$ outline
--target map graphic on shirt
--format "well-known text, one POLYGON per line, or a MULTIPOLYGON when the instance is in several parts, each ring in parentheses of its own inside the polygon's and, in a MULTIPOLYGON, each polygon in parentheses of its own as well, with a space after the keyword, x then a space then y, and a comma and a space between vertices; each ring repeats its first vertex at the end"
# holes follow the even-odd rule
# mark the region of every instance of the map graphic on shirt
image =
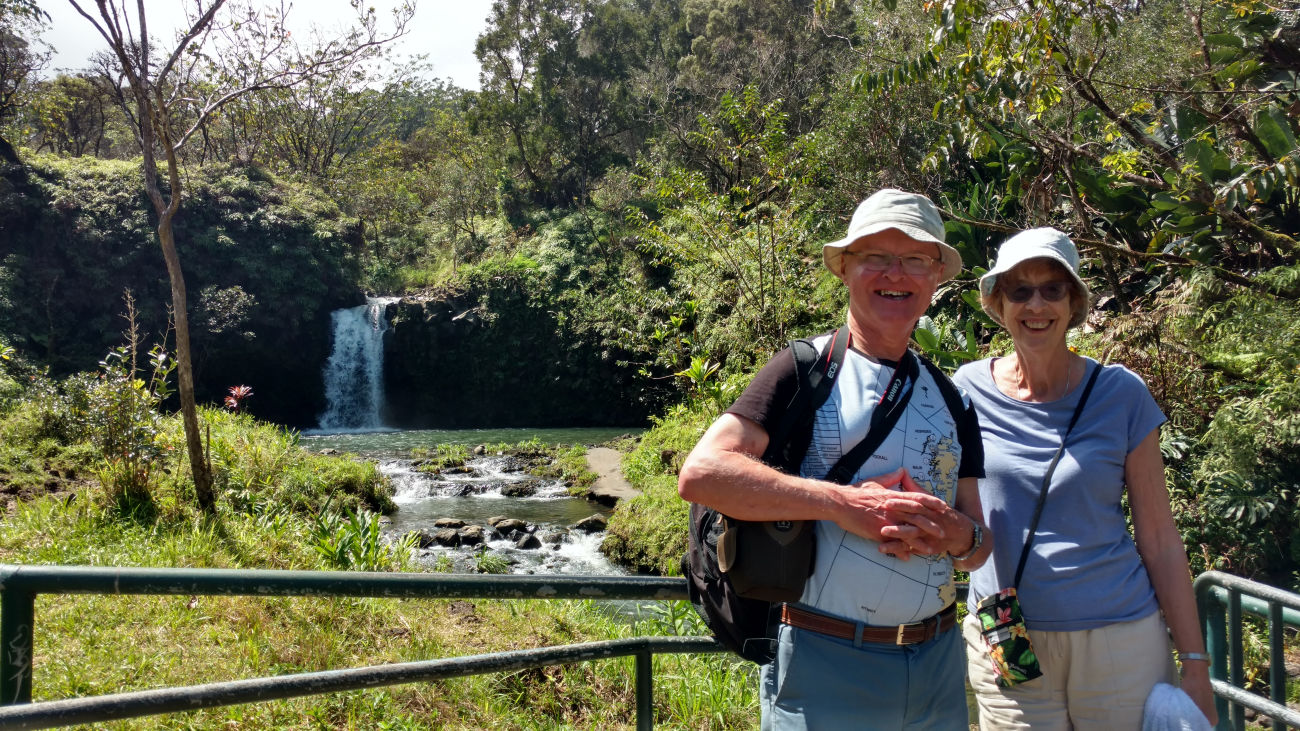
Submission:
MULTIPOLYGON (((892 625, 918 621, 937 613, 955 600, 951 558, 945 554, 933 557, 913 556, 906 562, 878 551, 879 543, 851 534, 829 521, 818 521, 816 567, 806 586, 801 603, 831 614, 872 625, 892 625)), ((906 410, 875 454, 859 470, 853 482, 887 473, 903 465, 919 487, 951 504, 955 501, 961 451, 954 422, 937 387, 927 370, 921 369, 906 410)), ((869 429, 871 414, 894 370, 850 350, 831 396, 816 414, 812 443, 800 471, 803 476, 822 478, 846 450, 859 442, 869 429)))

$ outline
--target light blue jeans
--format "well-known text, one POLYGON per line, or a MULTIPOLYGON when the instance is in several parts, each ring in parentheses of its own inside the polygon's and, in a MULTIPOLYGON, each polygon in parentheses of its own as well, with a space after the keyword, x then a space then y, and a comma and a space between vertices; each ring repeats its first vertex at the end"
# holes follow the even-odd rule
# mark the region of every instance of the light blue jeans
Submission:
POLYGON ((776 659, 762 668, 759 687, 763 730, 846 729, 928 729, 967 731, 969 724, 965 691, 965 655, 960 633, 954 628, 923 644, 904 646, 864 643, 857 647, 852 642, 780 624, 776 659))

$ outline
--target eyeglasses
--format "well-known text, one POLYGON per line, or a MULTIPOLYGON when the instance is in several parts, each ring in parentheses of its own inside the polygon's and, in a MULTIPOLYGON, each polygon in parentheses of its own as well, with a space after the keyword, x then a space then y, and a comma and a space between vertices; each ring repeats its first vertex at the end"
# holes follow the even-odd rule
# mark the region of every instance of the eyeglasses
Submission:
POLYGON ((899 262, 901 270, 907 275, 925 275, 931 273, 936 262, 934 258, 926 255, 914 254, 900 256, 878 251, 854 251, 846 249, 842 254, 853 257, 862 262, 863 267, 870 271, 884 272, 892 268, 895 261, 899 262))
POLYGON ((1021 285, 1002 291, 1007 300, 1013 303, 1025 303, 1031 300, 1035 292, 1039 293, 1046 302, 1058 302, 1069 296, 1073 288, 1068 282, 1056 281, 1038 285, 1021 285))

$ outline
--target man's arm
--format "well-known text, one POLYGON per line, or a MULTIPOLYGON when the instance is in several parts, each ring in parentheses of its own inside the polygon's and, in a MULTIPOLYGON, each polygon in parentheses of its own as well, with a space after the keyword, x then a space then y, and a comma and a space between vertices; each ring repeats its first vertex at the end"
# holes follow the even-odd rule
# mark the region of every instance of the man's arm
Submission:
POLYGON ((923 492, 900 492, 889 488, 900 486, 906 473, 903 469, 852 485, 844 485, 785 474, 759 461, 768 443, 768 433, 755 421, 733 414, 723 414, 706 432, 685 461, 679 475, 679 495, 687 501, 701 503, 739 520, 830 520, 850 532, 875 541, 882 541, 881 528, 895 526, 893 539, 906 545, 906 549, 893 552, 902 557, 909 553, 940 553, 945 534, 937 519, 940 513, 951 510, 943 500, 923 492))

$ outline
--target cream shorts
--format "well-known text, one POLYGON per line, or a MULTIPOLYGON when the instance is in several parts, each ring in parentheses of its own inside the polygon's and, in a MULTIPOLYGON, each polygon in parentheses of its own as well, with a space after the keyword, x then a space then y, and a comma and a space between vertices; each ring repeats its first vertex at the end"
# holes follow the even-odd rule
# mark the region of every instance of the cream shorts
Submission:
POLYGON ((1031 729, 1035 731, 1140 730, 1146 697, 1158 681, 1178 685, 1169 634, 1159 610, 1144 618, 1088 630, 1064 632, 1029 630, 1030 639, 1044 675, 1010 688, 999 688, 976 617, 967 615, 962 627, 967 653, 969 682, 976 696, 981 730, 1031 729))

